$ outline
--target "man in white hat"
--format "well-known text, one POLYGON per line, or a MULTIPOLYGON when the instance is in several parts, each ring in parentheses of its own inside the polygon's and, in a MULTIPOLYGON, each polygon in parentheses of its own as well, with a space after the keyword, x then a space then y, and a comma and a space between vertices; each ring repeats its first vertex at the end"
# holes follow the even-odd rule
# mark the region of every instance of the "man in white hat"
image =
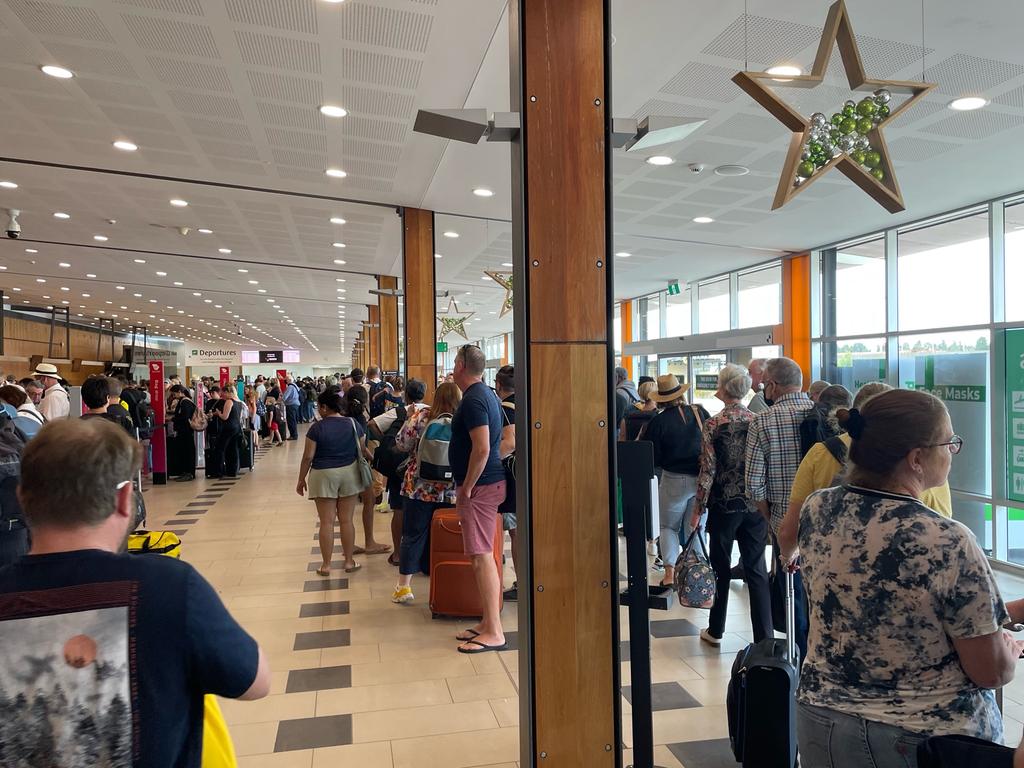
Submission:
POLYGON ((39 412, 49 421, 57 419, 68 418, 70 414, 70 404, 68 394, 60 384, 60 376, 57 369, 53 364, 45 363, 40 363, 34 371, 34 375, 44 390, 44 395, 38 407, 39 412))

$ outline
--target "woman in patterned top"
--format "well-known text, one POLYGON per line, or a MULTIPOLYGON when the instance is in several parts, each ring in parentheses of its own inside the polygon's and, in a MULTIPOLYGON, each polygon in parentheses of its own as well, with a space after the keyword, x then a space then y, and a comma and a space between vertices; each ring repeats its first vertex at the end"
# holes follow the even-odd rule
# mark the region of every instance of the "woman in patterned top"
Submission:
POLYGON ((454 482, 435 482, 418 479, 417 450, 420 438, 431 421, 445 415, 452 417, 461 401, 461 391, 454 383, 446 382, 437 387, 431 408, 417 411, 410 405, 406 422, 396 439, 398 449, 410 453, 410 458, 406 467, 402 490, 403 504, 402 533, 399 561, 399 579, 392 597, 394 603, 407 603, 414 599, 411 583, 413 575, 418 572, 429 573, 429 552, 430 526, 434 512, 437 508, 454 506, 456 495, 454 482))
POLYGON ((964 734, 994 741, 1003 739, 1002 721, 992 690, 1010 681, 1023 645, 1001 629, 1009 618, 988 563, 969 528, 936 515, 919 500, 923 490, 941 485, 964 441, 954 434, 943 402, 926 392, 898 389, 873 398, 862 410, 838 411, 839 422, 852 436, 846 485, 813 493, 801 509, 798 540, 811 610, 809 648, 799 687, 798 736, 802 763, 815 766, 917 766, 916 745, 928 735, 964 734))
POLYGON ((734 541, 738 543, 749 594, 753 638, 756 642, 773 636, 765 550, 768 534, 767 521, 747 497, 744 478, 746 441, 749 425, 756 416, 742 404, 742 399, 751 388, 751 378, 745 367, 728 363, 719 371, 716 397, 725 404, 723 410, 705 422, 702 432, 702 449, 692 523, 696 527, 704 510, 708 509, 707 529, 710 536, 710 561, 716 575, 716 597, 710 612, 709 627, 700 631, 701 640, 719 646, 724 633, 730 586, 731 555, 734 541))

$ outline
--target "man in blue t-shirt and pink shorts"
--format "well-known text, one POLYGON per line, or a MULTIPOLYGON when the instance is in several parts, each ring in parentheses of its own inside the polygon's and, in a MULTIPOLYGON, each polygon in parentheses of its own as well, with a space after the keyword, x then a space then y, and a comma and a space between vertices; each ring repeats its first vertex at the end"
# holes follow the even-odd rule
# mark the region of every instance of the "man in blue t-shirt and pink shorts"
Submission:
POLYGON ((500 458, 499 447, 503 423, 500 404, 495 394, 482 380, 486 359, 484 353, 476 345, 464 345, 457 353, 453 373, 455 382, 464 395, 453 418, 449 457, 457 489, 456 507, 462 527, 465 554, 470 557, 483 608, 483 616, 479 624, 457 636, 462 643, 457 650, 469 654, 504 650, 507 646, 500 620, 501 581, 493 560, 494 537, 497 531, 498 509, 506 495, 505 473, 500 458))

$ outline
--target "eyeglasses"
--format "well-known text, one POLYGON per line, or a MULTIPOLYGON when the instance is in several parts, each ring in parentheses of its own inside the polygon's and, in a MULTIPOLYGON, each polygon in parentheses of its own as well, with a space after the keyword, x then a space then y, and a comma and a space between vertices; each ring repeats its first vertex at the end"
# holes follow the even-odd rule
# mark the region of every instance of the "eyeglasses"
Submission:
POLYGON ((951 454, 956 455, 960 453, 964 444, 963 438, 957 435, 953 435, 949 441, 936 444, 932 444, 924 447, 948 447, 951 454))

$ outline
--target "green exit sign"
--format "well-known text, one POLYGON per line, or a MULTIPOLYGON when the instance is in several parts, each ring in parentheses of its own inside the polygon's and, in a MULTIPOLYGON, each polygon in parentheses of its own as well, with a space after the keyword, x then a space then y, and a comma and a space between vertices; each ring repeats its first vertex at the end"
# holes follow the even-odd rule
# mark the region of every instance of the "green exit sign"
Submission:
POLYGON ((446 353, 448 350, 448 342, 436 342, 436 351, 439 353, 446 353))
POLYGON ((680 295, 680 287, 678 282, 675 281, 668 284, 667 295, 680 295))

